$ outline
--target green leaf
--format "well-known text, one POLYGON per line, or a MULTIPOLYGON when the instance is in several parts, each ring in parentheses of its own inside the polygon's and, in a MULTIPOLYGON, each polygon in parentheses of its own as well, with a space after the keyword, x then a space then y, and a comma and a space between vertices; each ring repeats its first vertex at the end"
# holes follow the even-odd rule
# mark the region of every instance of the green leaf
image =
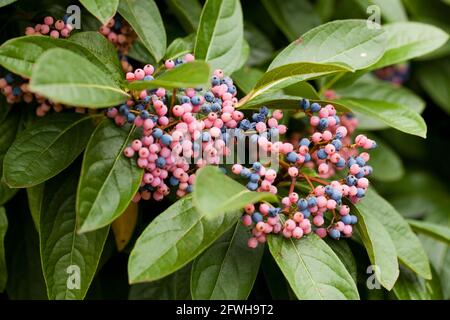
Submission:
POLYGON ((336 73, 349 71, 349 69, 343 66, 328 64, 323 64, 304 62, 298 63, 288 64, 272 69, 264 74, 255 86, 252 96, 256 96, 266 91, 281 89, 289 86, 298 82, 309 80, 336 73))
POLYGON ((4 240, 8 226, 8 222, 6 214, 4 207, 0 207, 0 292, 3 292, 6 286, 7 278, 7 268, 6 264, 5 255, 4 240))
POLYGON ((119 0, 80 0, 84 7, 98 19, 103 23, 101 24, 106 24, 116 13, 119 4, 119 0))
POLYGON ((0 182, 0 205, 2 205, 11 199, 15 195, 18 190, 16 189, 11 189, 5 182, 3 176, 3 165, 5 153, 6 153, 15 139, 16 135, 19 130, 20 117, 20 113, 15 110, 9 112, 4 120, 0 122, 0 182))
POLYGON ((16 2, 18 0, 0 0, 0 8, 12 3, 16 2))
POLYGON ((369 6, 374 5, 378 6, 382 14, 382 18, 387 22, 407 21, 408 19, 406 12, 401 0, 356 0, 356 2, 366 14, 369 6))
POLYGON ((337 241, 328 237, 327 236, 324 240, 326 243, 333 251, 339 258, 346 268, 350 274, 354 282, 357 283, 357 267, 355 259, 351 250, 347 242, 348 241, 337 241))
POLYGON ((280 269, 271 254, 267 245, 265 248, 261 265, 264 276, 264 278, 273 300, 289 300, 290 296, 290 290, 289 285, 280 269))
POLYGON ((393 292, 398 300, 442 300, 442 291, 440 283, 439 275, 433 270, 433 276, 431 280, 426 280, 422 277, 418 276, 409 270, 401 267, 400 271, 400 275, 394 287, 393 288, 393 292))
POLYGON ((364 199, 355 206, 361 215, 365 217, 370 216, 378 220, 382 224, 389 234, 395 247, 399 260, 405 265, 418 274, 427 279, 431 279, 431 273, 428 258, 419 240, 413 232, 406 221, 395 209, 392 205, 383 198, 372 188, 367 193, 364 199))
POLYGON ((207 0, 203 8, 197 33, 194 48, 195 58, 207 61, 211 65, 212 69, 220 68, 226 73, 230 74, 239 68, 244 36, 243 35, 243 19, 241 6, 239 0, 207 0))
POLYGON ((191 61, 193 62, 186 63, 165 72, 153 80, 145 81, 134 81, 128 84, 128 88, 131 90, 139 90, 163 87, 167 89, 172 88, 182 88, 203 86, 208 82, 210 74, 210 69, 207 63, 203 61, 191 61))
POLYGON ((320 18, 315 11, 312 5, 306 0, 262 0, 263 4, 275 23, 278 27, 288 39, 290 42, 296 39, 303 33, 319 25, 321 22, 320 18))
POLYGON ((135 246, 130 255, 128 265, 129 282, 134 283, 158 280, 178 270, 194 259, 235 223, 241 215, 241 211, 235 211, 222 214, 212 219, 208 219, 205 214, 198 211, 194 208, 191 196, 186 196, 176 202, 152 221, 143 232, 136 242, 135 246))
POLYGON ((46 282, 49 299, 75 299, 79 300, 84 298, 96 272, 98 263, 109 231, 108 227, 82 235, 76 233, 76 216, 75 207, 77 183, 79 172, 72 169, 70 173, 64 173, 45 183, 44 194, 42 201, 42 209, 40 213, 40 248, 43 272, 46 282), (69 284, 76 284, 78 280, 79 285, 77 289, 70 288, 69 284))
POLYGON ((422 56, 435 50, 442 46, 449 39, 448 35, 440 29, 431 25, 415 22, 398 22, 384 25, 388 39, 386 51, 380 60, 375 64, 370 67, 371 71, 377 69, 409 60, 422 56))
POLYGON ((199 23, 202 7, 198 0, 166 0, 167 4, 169 8, 174 14, 177 18, 180 23, 187 32, 192 32, 196 31, 199 23))
MULTIPOLYGON (((353 84, 342 89, 335 90, 337 95, 341 98, 346 99, 366 99, 381 103, 386 102, 403 105, 418 113, 422 113, 425 107, 425 102, 413 92, 407 88, 395 86, 391 84, 372 78, 367 79, 362 78, 353 84)), ((389 128, 386 124, 365 114, 355 113, 359 121, 358 129, 375 130, 389 128)))
POLYGON ((307 82, 298 82, 283 89, 284 94, 305 98, 307 98, 311 100, 320 100, 320 96, 318 94, 316 90, 312 85, 307 82))
POLYGON ((153 0, 148 0, 144 1, 140 0, 120 0, 118 11, 123 18, 129 23, 144 45, 154 57, 156 61, 160 61, 164 55, 166 48, 166 34, 161 16, 157 6, 153 0))
POLYGON ((245 22, 244 29, 244 36, 250 46, 250 55, 247 62, 248 66, 253 66, 260 65, 269 61, 274 53, 274 48, 269 38, 261 31, 257 28, 251 24, 245 22))
POLYGON ((243 43, 241 49, 241 53, 239 57, 238 63, 236 65, 235 70, 241 69, 241 68, 245 66, 250 54, 250 46, 247 40, 243 39, 243 43))
POLYGON ((439 275, 442 290, 444 299, 449 299, 450 295, 450 271, 448 267, 450 263, 450 248, 447 244, 424 235, 420 235, 420 238, 428 254, 433 267, 439 275))
POLYGON ((377 101, 365 99, 358 99, 352 98, 348 99, 344 98, 342 99, 335 100, 336 103, 344 105, 351 110, 368 116, 383 122, 389 126, 406 133, 419 136, 419 137, 426 138, 427 128, 425 121, 419 114, 408 107, 401 104, 382 101, 377 101))
POLYGON ((97 32, 80 32, 70 36, 70 41, 77 43, 84 49, 82 50, 89 52, 89 54, 85 52, 81 55, 87 58, 92 62, 96 62, 91 59, 91 55, 97 58, 100 62, 95 64, 102 69, 106 67, 109 77, 113 78, 120 86, 124 81, 124 72, 118 57, 117 50, 104 36, 97 32))
MULTIPOLYGON (((361 210, 352 205, 352 211, 358 216, 358 222, 355 229, 359 232, 363 243, 366 249, 371 262, 375 267, 373 268, 376 278, 382 286, 391 291, 399 275, 399 267, 397 259, 397 252, 394 243, 387 230, 372 213, 377 210, 373 207, 371 211, 365 210, 365 207, 361 210)), ((365 199, 359 205, 364 205, 365 199)))
POLYGON ((432 61, 425 63, 420 64, 417 68, 418 79, 421 85, 432 99, 438 105, 445 111, 450 115, 450 93, 448 89, 450 86, 450 62, 448 58, 436 61, 432 61))
POLYGON ((228 231, 195 260, 193 264, 191 280, 191 291, 193 299, 208 300, 243 300, 247 299, 251 291, 258 272, 264 250, 264 246, 260 244, 256 249, 252 249, 247 246, 247 241, 250 236, 248 231, 239 221, 235 227, 228 231))
POLYGON ((314 233, 300 240, 286 239, 278 235, 269 235, 268 240, 269 247, 272 255, 285 276, 296 296, 302 300, 314 299, 319 300, 325 300, 329 299, 336 300, 359 299, 357 288, 355 283, 343 264, 338 257, 328 245, 314 233))
POLYGON ((264 200, 273 202, 277 201, 276 195, 265 192, 254 192, 250 191, 245 187, 224 174, 216 167, 212 166, 207 166, 197 171, 193 195, 193 202, 196 209, 208 218, 215 219, 227 212, 238 210, 244 208, 247 204, 254 203, 264 200))
POLYGON ((414 231, 425 234, 437 240, 450 244, 450 228, 445 226, 428 222, 413 220, 408 220, 408 222, 414 231))
POLYGON ((111 120, 105 119, 96 129, 92 135, 86 148, 84 155, 77 195, 77 221, 80 233, 96 230, 109 224, 117 218, 126 208, 138 190, 142 178, 143 170, 137 167, 135 159, 126 158, 123 154, 123 150, 135 138, 134 127, 119 128, 111 120))
POLYGON ((136 39, 131 46, 128 52, 128 57, 129 57, 140 62, 144 64, 151 64, 156 65, 156 62, 154 58, 150 53, 148 50, 139 39, 136 39))
POLYGON ((355 70, 363 69, 375 63, 383 54, 385 50, 386 40, 386 35, 384 30, 380 29, 368 29, 366 20, 337 20, 325 24, 311 30, 306 33, 300 38, 292 43, 277 55, 270 65, 269 70, 287 64, 302 62, 329 63, 340 63, 346 65, 355 70))
POLYGON ((373 169, 373 174, 370 176, 374 179, 382 181, 394 181, 399 179, 403 176, 405 172, 402 161, 395 151, 380 138, 376 136, 375 140, 377 144, 377 148, 376 148, 370 152, 370 164, 373 169))
POLYGON ((244 67, 234 72, 231 76, 234 82, 244 94, 248 94, 256 84, 263 75, 265 73, 258 69, 254 68, 246 67, 244 67))
POLYGON ((31 90, 55 101, 69 105, 97 108, 115 105, 126 101, 129 95, 120 88, 110 77, 110 76, 87 59, 70 51, 63 49, 56 48, 47 51, 38 59, 33 69, 33 75, 30 84, 31 90))
POLYGON ((170 45, 168 47, 166 52, 165 57, 166 60, 171 59, 173 60, 186 54, 194 52, 193 51, 193 46, 195 38, 195 34, 194 33, 182 38, 178 38, 174 39, 170 45))
POLYGON ((56 39, 50 37, 34 36, 27 36, 11 39, 0 46, 0 64, 9 70, 26 78, 31 78, 33 68, 35 63, 43 54, 46 51, 53 48, 61 48, 69 50, 84 57, 106 73, 118 83, 123 82, 123 72, 119 63, 116 52, 112 44, 97 32, 83 32, 72 35, 70 40, 56 39))
POLYGON ((8 114, 11 108, 11 105, 7 103, 6 98, 4 95, 1 95, 0 98, 0 122, 1 124, 8 114))
POLYGON ((5 240, 5 248, 8 273, 7 292, 8 298, 12 300, 35 299, 43 300, 47 298, 45 283, 42 273, 41 261, 39 254, 39 238, 36 229, 26 206, 26 200, 24 201, 17 201, 14 207, 14 212, 9 212, 8 230, 5 240))
POLYGON ((44 191, 45 183, 41 183, 41 184, 25 189, 27 190, 28 206, 34 223, 36 227, 36 229, 39 233, 40 220, 40 217, 42 209, 43 202, 42 200, 44 196, 44 191))
POLYGON ((41 119, 29 128, 19 134, 16 140, 5 155, 4 162, 4 172, 5 182, 11 187, 17 188, 30 187, 38 184, 56 175, 70 165, 84 149, 94 128, 93 117, 73 113, 71 114, 55 114, 41 119))
POLYGON ((141 283, 130 286, 129 299, 132 300, 191 300, 190 287, 189 285, 191 276, 191 263, 181 269, 161 279, 147 283, 141 283))

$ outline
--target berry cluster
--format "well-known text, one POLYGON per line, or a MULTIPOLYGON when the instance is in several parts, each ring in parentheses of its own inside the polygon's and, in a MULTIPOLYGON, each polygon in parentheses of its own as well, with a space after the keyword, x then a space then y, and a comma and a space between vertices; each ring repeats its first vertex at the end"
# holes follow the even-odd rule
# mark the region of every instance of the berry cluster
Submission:
POLYGON ((374 74, 380 79, 384 81, 390 82, 395 85, 401 85, 409 79, 410 75, 410 67, 409 63, 403 63, 395 65, 389 66, 375 71, 374 70, 374 74))
POLYGON ((136 35, 130 26, 124 21, 120 17, 116 17, 110 19, 105 25, 100 26, 99 32, 103 35, 115 46, 119 56, 122 66, 123 70, 126 72, 132 71, 133 68, 129 62, 127 58, 128 52, 131 46, 136 38, 136 35))
MULTIPOLYGON (((29 80, 21 77, 21 76, 9 73, 2 78, 0 78, 0 92, 5 95, 8 103, 12 104, 21 102, 30 103, 34 101, 38 102, 38 107, 36 109, 36 114, 38 117, 42 117, 52 110, 56 112, 60 112, 68 107, 52 101, 30 91, 29 90, 29 80)), ((31 36, 41 35, 46 36, 50 36, 54 38, 58 38, 61 36, 65 38, 69 37, 71 32, 73 29, 72 25, 66 22, 66 17, 62 20, 56 20, 50 16, 45 16, 43 24, 38 24, 34 27, 27 27, 24 34, 31 36)), ((85 113, 88 109, 81 107, 75 107, 74 110, 78 113, 85 113)))
MULTIPOLYGON (((376 143, 363 135, 358 135, 352 145, 350 136, 357 126, 357 120, 350 114, 345 114, 338 118, 335 107, 329 104, 323 107, 316 103, 311 103, 304 98, 300 103, 301 108, 309 118, 309 123, 313 130, 309 138, 299 139, 294 151, 294 144, 285 143, 275 150, 284 150, 285 158, 281 159, 282 171, 279 175, 291 177, 289 194, 281 200, 282 208, 274 208, 264 203, 260 204, 257 212, 254 205, 247 206, 242 221, 244 225, 252 227, 252 236, 248 242, 249 247, 255 248, 259 243, 265 242, 266 234, 273 233, 282 233, 284 237, 298 239, 313 231, 322 238, 329 236, 334 239, 338 239, 342 237, 352 237, 352 225, 357 224, 357 217, 350 214, 350 208, 343 203, 344 197, 354 204, 364 197, 370 181, 365 177, 371 174, 372 168, 366 164, 370 158, 367 152, 358 153, 359 149, 372 149, 376 147, 376 143), (297 180, 304 180, 310 189, 306 197, 300 198, 299 194, 294 191, 297 180), (344 178, 340 180, 329 181, 322 178, 329 178, 335 174, 337 170, 348 170, 344 178), (316 176, 302 173, 302 168, 316 169, 316 176)), ((247 187, 252 190, 263 191, 276 191, 276 187, 270 185, 266 179, 260 180, 261 171, 270 172, 259 163, 255 163, 251 171, 238 165, 233 166, 232 171, 250 179, 247 187), (263 188, 263 184, 270 187, 263 188), (257 188, 260 181, 261 187, 257 188)), ((269 182, 273 182, 276 177, 276 172, 270 175, 269 182)), ((276 145, 269 142, 269 150, 276 145)))
POLYGON ((57 38, 61 37, 65 38, 69 37, 72 30, 73 30, 73 25, 69 24, 62 20, 56 20, 50 16, 46 16, 42 24, 36 24, 35 27, 28 27, 24 30, 26 35, 49 35, 50 37, 57 38))
MULTIPOLYGON (((170 192, 169 186, 177 188, 176 194, 181 197, 192 190, 192 185, 195 179, 195 174, 189 174, 191 167, 187 159, 192 159, 197 169, 207 164, 219 164, 221 156, 225 155, 230 151, 226 145, 229 139, 226 129, 236 128, 244 116, 242 112, 235 110, 233 105, 238 102, 235 96, 237 91, 231 79, 225 76, 221 70, 216 70, 211 80, 211 89, 206 91, 202 88, 189 88, 174 90, 171 94, 162 88, 154 90, 143 90, 125 104, 108 110, 107 115, 114 120, 117 125, 121 126, 128 122, 143 130, 141 139, 133 141, 131 145, 124 150, 125 156, 130 157, 137 155, 137 165, 145 170, 140 190, 134 201, 151 199, 160 200, 170 192)), ((147 65, 142 68, 126 74, 127 81, 145 80, 149 81, 153 79, 154 69, 153 65, 147 65)), ((194 60, 192 54, 187 54, 183 58, 165 61, 165 68, 170 69, 194 60)))

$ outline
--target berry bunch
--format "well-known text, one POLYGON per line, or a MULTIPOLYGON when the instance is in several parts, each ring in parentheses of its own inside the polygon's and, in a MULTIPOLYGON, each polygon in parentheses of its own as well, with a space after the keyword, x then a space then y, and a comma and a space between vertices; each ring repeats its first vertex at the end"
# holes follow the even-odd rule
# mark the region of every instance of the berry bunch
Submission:
MULTIPOLYGON (((242 112, 235 110, 233 105, 238 102, 235 96, 237 91, 231 79, 225 76, 221 70, 216 70, 211 80, 211 89, 206 91, 202 88, 189 88, 174 90, 171 94, 162 88, 154 90, 143 90, 137 94, 135 98, 116 108, 110 108, 107 112, 108 117, 112 118, 117 125, 121 126, 128 122, 143 130, 141 139, 133 141, 131 145, 124 150, 125 157, 133 157, 137 154, 137 165, 145 170, 140 190, 136 196, 135 201, 151 199, 160 200, 170 192, 169 186, 177 188, 176 194, 181 197, 192 190, 192 185, 195 179, 195 174, 189 174, 191 167, 187 159, 193 158, 193 162, 197 168, 209 164, 219 164, 221 156, 225 155, 230 151, 226 145, 229 139, 226 129, 237 127, 239 122, 244 116, 242 112)), ((126 74, 126 79, 131 82, 137 80, 153 80, 154 69, 153 65, 147 65, 142 68, 126 74)), ((170 69, 194 60, 192 54, 187 54, 181 59, 165 61, 165 68, 170 69)))
POLYGON ((111 18, 105 25, 100 26, 99 32, 107 38, 116 48, 118 52, 119 58, 121 62, 123 70, 126 72, 132 71, 133 68, 129 62, 127 58, 128 52, 131 46, 136 38, 136 35, 130 26, 124 21, 120 17, 111 18))
MULTIPOLYGON (((299 239, 313 231, 322 238, 329 236, 334 239, 338 239, 342 237, 352 237, 352 225, 357 224, 357 217, 350 214, 350 209, 343 201, 345 197, 354 204, 363 198, 369 185, 369 181, 366 177, 371 174, 372 168, 366 164, 370 158, 367 152, 358 153, 359 149, 372 149, 376 147, 376 143, 363 135, 358 135, 352 145, 351 140, 351 134, 357 126, 357 120, 350 114, 345 114, 339 117, 331 103, 323 107, 316 103, 311 104, 307 99, 300 100, 300 106, 308 117, 312 130, 310 138, 303 138, 296 144, 296 148, 290 143, 284 143, 280 149, 285 149, 285 157, 281 159, 282 169, 280 175, 290 177, 291 181, 288 195, 281 200, 282 208, 275 208, 265 203, 260 204, 257 212, 254 205, 247 206, 242 220, 243 224, 252 228, 252 236, 248 242, 249 247, 253 248, 266 241, 266 235, 270 233, 282 233, 284 237, 299 239), (304 197, 300 198, 299 194, 294 191, 297 180, 303 180, 307 182, 310 192, 304 197), (336 171, 348 169, 345 179, 330 181, 321 178, 331 178, 336 171), (302 173, 302 168, 316 169, 317 177, 302 173)), ((253 172, 238 165, 233 166, 233 172, 249 178, 248 189, 262 191, 268 191, 277 190, 273 185, 265 190, 262 186, 266 179, 258 186, 262 170, 267 172, 258 162, 253 165, 253 172)), ((269 150, 277 145, 269 143, 269 150)), ((276 178, 276 172, 271 178, 276 178)))
POLYGON ((73 26, 67 23, 63 20, 56 20, 50 16, 46 16, 42 24, 36 24, 35 27, 28 27, 24 30, 26 35, 48 35, 54 38, 58 38, 62 37, 65 38, 69 37, 72 30, 73 30, 73 26))
POLYGON ((409 79, 410 75, 410 67, 409 63, 403 63, 395 65, 389 66, 375 71, 374 70, 374 74, 380 79, 384 81, 390 82, 395 85, 401 85, 409 79))
MULTIPOLYGON (((38 102, 38 107, 36 109, 36 114, 38 117, 42 117, 52 110, 56 112, 60 112, 68 107, 52 101, 30 91, 29 90, 29 80, 21 77, 21 76, 9 73, 2 78, 0 78, 0 92, 5 95, 8 103, 12 104, 21 102, 30 103, 34 101, 38 102)), ((38 24, 34 27, 27 27, 25 31, 25 35, 34 36, 41 35, 46 36, 50 36, 54 38, 58 38, 61 36, 65 38, 69 37, 71 32, 73 29, 72 25, 66 22, 66 17, 62 20, 56 20, 50 16, 45 16, 43 24, 38 24)), ((74 110, 78 113, 85 113, 88 109, 81 107, 75 107, 74 110)))
MULTIPOLYGON (((240 111, 235 109, 237 91, 231 78, 225 76, 221 70, 214 70, 210 89, 198 88, 177 89, 169 92, 162 88, 137 92, 134 97, 121 106, 108 109, 107 114, 118 125, 132 124, 142 132, 141 138, 133 141, 124 151, 125 157, 136 157, 137 165, 145 170, 139 191, 134 197, 134 201, 154 199, 161 200, 174 188, 179 198, 191 192, 196 170, 207 164, 219 165, 222 157, 230 154, 233 144, 248 138, 248 146, 257 146, 254 156, 260 159, 247 168, 240 164, 234 164, 231 169, 233 173, 247 180, 246 186, 249 190, 277 194, 287 179, 290 186, 287 196, 281 199, 281 207, 274 207, 266 203, 248 205, 242 218, 242 223, 252 229, 248 245, 254 247, 266 241, 266 235, 270 233, 280 233, 285 237, 298 239, 314 231, 322 238, 328 236, 334 239, 352 236, 352 227, 357 221, 356 216, 350 214, 350 209, 344 202, 344 197, 355 204, 364 196, 369 184, 367 177, 373 170, 367 163, 370 157, 367 152, 358 153, 360 149, 371 149, 377 146, 375 142, 360 134, 353 141, 351 137, 358 123, 351 113, 339 115, 332 104, 322 105, 302 99, 299 104, 300 109, 306 114, 311 130, 306 137, 299 137, 295 143, 278 141, 278 137, 286 133, 287 127, 282 124, 283 112, 262 107, 248 118, 240 111), (309 189, 305 197, 300 197, 295 188, 302 179, 309 189), (348 170, 343 179, 331 181, 325 180, 344 170, 348 170), (277 173, 275 162, 282 166, 277 173), (315 172, 305 174, 306 169, 315 172)), ((126 81, 152 80, 156 69, 150 64, 126 74, 126 81)), ((190 53, 181 58, 165 61, 164 69, 171 69, 195 59, 190 53)))

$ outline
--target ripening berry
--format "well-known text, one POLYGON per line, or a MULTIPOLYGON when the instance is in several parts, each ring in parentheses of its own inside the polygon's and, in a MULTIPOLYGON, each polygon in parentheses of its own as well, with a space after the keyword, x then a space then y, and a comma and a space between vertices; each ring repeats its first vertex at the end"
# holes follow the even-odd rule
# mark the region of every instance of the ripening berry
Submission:
POLYGON ((304 234, 303 229, 302 229, 299 227, 295 227, 293 231, 292 232, 292 236, 297 239, 300 239, 303 235, 304 234))
POLYGON ((165 64, 166 69, 170 69, 174 68, 175 64, 174 61, 169 59, 170 60, 166 60, 164 64, 165 64))
POLYGON ((130 147, 128 147, 124 149, 124 152, 125 156, 130 158, 134 156, 135 151, 130 147))
POLYGON ((299 173, 297 168, 295 167, 290 167, 288 170, 288 174, 292 177, 297 177, 299 173))

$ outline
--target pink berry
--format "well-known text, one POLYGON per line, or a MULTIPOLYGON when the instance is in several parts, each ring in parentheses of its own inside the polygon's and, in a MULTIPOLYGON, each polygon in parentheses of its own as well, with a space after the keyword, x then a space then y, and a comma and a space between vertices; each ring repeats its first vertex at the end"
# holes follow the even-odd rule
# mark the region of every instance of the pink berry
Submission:
POLYGON ((302 229, 299 227, 295 227, 295 228, 292 232, 292 236, 297 239, 300 239, 303 235, 304 234, 303 229, 302 229))
POLYGON ((325 228, 317 228, 319 229, 315 229, 317 230, 315 231, 317 235, 321 238, 325 238, 327 234, 327 232, 325 228))
POLYGON ((286 221, 284 225, 285 226, 285 230, 292 231, 296 227, 296 223, 293 220, 289 219, 287 220, 286 221))
POLYGON ((170 60, 166 60, 165 63, 165 65, 166 69, 170 69, 174 68, 175 64, 174 61, 169 59, 170 60))
POLYGON ((248 244, 247 242, 248 247, 253 249, 257 247, 258 245, 258 241, 255 237, 251 237, 250 239, 249 237, 248 244))
POLYGON ((134 156, 135 151, 130 147, 128 147, 124 149, 124 152, 125 156, 130 158, 134 156))

